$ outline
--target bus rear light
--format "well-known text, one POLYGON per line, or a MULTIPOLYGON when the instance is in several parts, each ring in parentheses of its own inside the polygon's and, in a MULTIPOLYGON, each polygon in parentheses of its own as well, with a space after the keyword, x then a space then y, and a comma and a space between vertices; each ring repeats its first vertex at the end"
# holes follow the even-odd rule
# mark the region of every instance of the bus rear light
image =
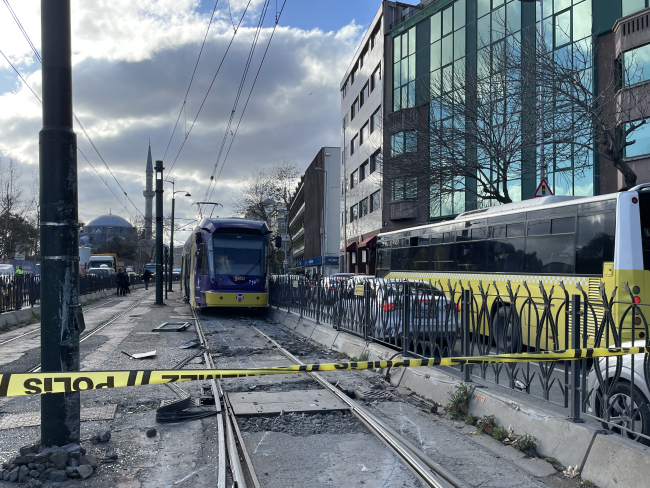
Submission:
POLYGON ((632 291, 635 295, 638 295, 640 292, 640 288, 637 286, 633 286, 632 291))
POLYGON ((632 203, 635 204, 639 203, 638 202, 638 199, 635 197, 632 198, 632 203))
POLYGON ((639 336, 641 339, 645 338, 645 332, 641 332, 640 331, 639 336))
POLYGON ((386 312, 389 311, 393 311, 394 309, 395 308, 393 303, 384 303, 382 306, 382 310, 386 312))
POLYGON ((639 303, 641 302, 641 298, 637 296, 635 296, 634 299, 634 303, 638 304, 639 303))
POLYGON ((634 322, 635 325, 640 325, 641 323, 641 318, 639 317, 635 317, 634 322))

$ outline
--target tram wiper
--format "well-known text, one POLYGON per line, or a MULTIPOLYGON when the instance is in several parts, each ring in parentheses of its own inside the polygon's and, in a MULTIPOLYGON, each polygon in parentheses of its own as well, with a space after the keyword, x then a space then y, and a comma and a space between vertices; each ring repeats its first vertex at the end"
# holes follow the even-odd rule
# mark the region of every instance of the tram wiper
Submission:
POLYGON ((247 275, 259 264, 261 264, 261 259, 257 259, 259 260, 243 275, 247 275))

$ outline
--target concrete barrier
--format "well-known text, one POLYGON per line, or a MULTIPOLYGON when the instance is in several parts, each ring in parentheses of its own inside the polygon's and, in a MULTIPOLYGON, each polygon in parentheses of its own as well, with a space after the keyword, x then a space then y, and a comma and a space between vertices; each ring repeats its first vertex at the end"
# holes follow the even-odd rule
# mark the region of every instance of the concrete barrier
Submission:
MULTIPOLYGON (((629 486, 645 486, 650 475, 650 448, 617 435, 602 435, 603 431, 584 424, 570 422, 566 417, 527 402, 514 400, 498 394, 497 390, 479 389, 480 400, 475 398, 470 404, 470 412, 475 416, 494 415, 498 425, 505 427, 511 426, 516 433, 533 435, 537 440, 539 453, 556 459, 566 466, 583 467, 583 479, 588 479, 602 488, 629 486)), ((328 348, 358 357, 366 351, 370 360, 385 360, 401 356, 397 351, 342 331, 337 331, 328 325, 320 325, 311 319, 281 310, 269 309, 269 315, 276 321, 328 348)), ((440 368, 428 367, 413 368, 394 368, 390 374, 390 383, 396 387, 404 387, 424 398, 444 405, 449 402, 449 395, 461 381, 455 376, 450 375, 440 368)))

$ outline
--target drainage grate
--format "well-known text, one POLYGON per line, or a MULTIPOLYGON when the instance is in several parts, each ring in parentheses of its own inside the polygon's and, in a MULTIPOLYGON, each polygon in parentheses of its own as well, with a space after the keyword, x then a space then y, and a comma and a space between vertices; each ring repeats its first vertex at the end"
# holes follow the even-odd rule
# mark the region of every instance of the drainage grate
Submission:
POLYGON ((376 390, 356 389, 352 392, 356 398, 363 401, 400 401, 395 396, 388 392, 383 390, 376 390))

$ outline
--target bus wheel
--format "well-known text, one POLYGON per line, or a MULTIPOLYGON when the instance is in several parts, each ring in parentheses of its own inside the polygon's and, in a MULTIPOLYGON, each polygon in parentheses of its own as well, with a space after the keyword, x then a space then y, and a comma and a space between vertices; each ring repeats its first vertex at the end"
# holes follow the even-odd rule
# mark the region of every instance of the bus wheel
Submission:
POLYGON ((499 308, 494 317, 494 321, 496 333, 496 343, 499 353, 517 353, 519 349, 521 339, 519 318, 514 310, 511 314, 511 306, 505 306, 499 308))

